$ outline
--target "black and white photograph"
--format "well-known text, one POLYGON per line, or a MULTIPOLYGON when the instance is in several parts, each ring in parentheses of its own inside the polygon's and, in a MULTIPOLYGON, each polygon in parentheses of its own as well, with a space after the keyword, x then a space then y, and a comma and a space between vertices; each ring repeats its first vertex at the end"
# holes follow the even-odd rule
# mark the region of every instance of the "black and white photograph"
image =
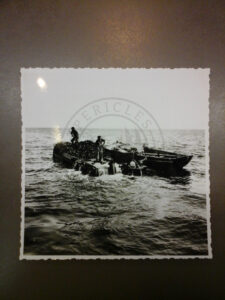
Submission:
POLYGON ((118 259, 122 258, 129 259, 147 258, 152 259, 175 258, 212 258, 210 217, 209 138, 209 113, 210 69, 179 68, 171 69, 122 69, 112 68, 106 69, 78 68, 22 68, 21 73, 22 129, 22 189, 21 212, 21 238, 20 259, 118 259))

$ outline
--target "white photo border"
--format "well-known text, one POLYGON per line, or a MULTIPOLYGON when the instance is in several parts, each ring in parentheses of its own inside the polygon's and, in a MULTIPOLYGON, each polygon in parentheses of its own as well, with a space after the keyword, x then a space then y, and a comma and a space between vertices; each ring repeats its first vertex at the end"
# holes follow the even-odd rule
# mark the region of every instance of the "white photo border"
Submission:
POLYGON ((113 68, 50 68, 46 67, 40 68, 33 67, 31 68, 21 68, 20 71, 21 105, 21 117, 22 121, 21 136, 22 151, 21 166, 21 192, 22 196, 21 201, 21 206, 20 239, 20 243, 19 260, 73 260, 94 260, 98 259, 103 260, 139 260, 148 259, 150 260, 155 259, 159 260, 170 259, 213 259, 212 246, 211 219, 210 192, 210 145, 209 141, 210 135, 210 118, 209 120, 210 110, 209 102, 210 94, 210 68, 191 68, 187 67, 179 68, 113 68), (207 113, 208 127, 206 131, 205 138, 205 145, 206 161, 205 165, 206 177, 206 204, 207 226, 208 255, 32 255, 24 254, 24 242, 25 220, 25 133, 23 113, 24 110, 23 105, 23 89, 22 80, 23 72, 26 72, 30 70, 44 70, 42 69, 49 70, 80 70, 111 70, 109 69, 118 70, 142 70, 140 69, 149 70, 177 70, 175 69, 184 70, 201 70, 208 71, 209 88, 208 93, 208 109, 207 113))

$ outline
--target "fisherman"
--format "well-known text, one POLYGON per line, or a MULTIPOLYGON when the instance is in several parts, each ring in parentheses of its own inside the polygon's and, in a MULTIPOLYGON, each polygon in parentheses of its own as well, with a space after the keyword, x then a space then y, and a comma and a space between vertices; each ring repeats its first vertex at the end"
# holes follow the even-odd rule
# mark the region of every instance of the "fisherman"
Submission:
POLYGON ((130 168, 133 169, 137 168, 137 162, 135 160, 131 160, 129 164, 130 168))
POLYGON ((135 152, 133 149, 132 154, 132 159, 129 164, 129 166, 131 169, 135 169, 135 168, 139 167, 139 165, 137 161, 135 159, 135 152))
POLYGON ((96 139, 97 151, 97 156, 96 160, 101 163, 103 162, 103 152, 105 141, 105 140, 100 137, 102 136, 98 136, 97 141, 96 139))
POLYGON ((112 175, 116 174, 116 168, 115 163, 113 159, 111 159, 110 163, 109 161, 109 166, 108 171, 110 175, 112 175))
POLYGON ((132 175, 133 176, 134 176, 134 172, 137 174, 138 171, 136 170, 139 170, 139 175, 142 176, 142 169, 141 169, 139 164, 136 160, 132 159, 129 164, 129 167, 131 171, 132 175))
POLYGON ((71 129, 71 133, 72 137, 71 142, 73 145, 77 145, 79 140, 79 135, 77 131, 73 126, 71 129))

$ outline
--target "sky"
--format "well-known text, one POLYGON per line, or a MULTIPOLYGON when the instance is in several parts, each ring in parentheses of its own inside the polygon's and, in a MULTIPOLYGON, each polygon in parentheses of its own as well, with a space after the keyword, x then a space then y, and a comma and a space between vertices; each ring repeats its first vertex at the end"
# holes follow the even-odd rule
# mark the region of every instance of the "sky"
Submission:
MULTIPOLYGON (((206 129, 208 125, 209 72, 209 69, 71 69, 73 68, 65 69, 30 68, 21 70, 22 119, 24 127, 65 127, 71 116, 84 106, 97 99, 107 98, 110 105, 121 98, 128 99, 141 106, 154 117, 161 129, 206 129)), ((132 121, 121 117, 102 115, 90 124, 90 128, 121 128, 121 122, 125 122, 127 127, 132 126, 132 121)), ((126 109, 125 104, 124 107, 118 104, 117 109, 126 109)))

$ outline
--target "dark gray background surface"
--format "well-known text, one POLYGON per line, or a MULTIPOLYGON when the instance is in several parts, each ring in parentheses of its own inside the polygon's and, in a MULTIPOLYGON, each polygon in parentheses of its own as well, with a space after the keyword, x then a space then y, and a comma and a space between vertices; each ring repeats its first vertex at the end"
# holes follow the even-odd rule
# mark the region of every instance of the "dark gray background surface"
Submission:
POLYGON ((224 256, 225 250, 224 227, 224 209, 225 205, 224 174, 225 159, 224 150, 225 140, 224 103, 225 89, 224 80, 225 76, 224 1, 190 0, 165 1, 161 0, 149 1, 122 0, 118 1, 74 1, 70 0, 10 1, 0 0, 0 129, 1 134, 0 143, 1 154, 0 159, 0 293, 0 299, 116 299, 133 298, 166 299, 170 298, 189 299, 221 299, 224 283, 224 256), (213 249, 214 260, 185 260, 95 261, 19 261, 21 177, 21 120, 20 67, 156 67, 176 68, 181 67, 211 67, 210 86, 210 160, 211 192, 211 213, 213 249))

